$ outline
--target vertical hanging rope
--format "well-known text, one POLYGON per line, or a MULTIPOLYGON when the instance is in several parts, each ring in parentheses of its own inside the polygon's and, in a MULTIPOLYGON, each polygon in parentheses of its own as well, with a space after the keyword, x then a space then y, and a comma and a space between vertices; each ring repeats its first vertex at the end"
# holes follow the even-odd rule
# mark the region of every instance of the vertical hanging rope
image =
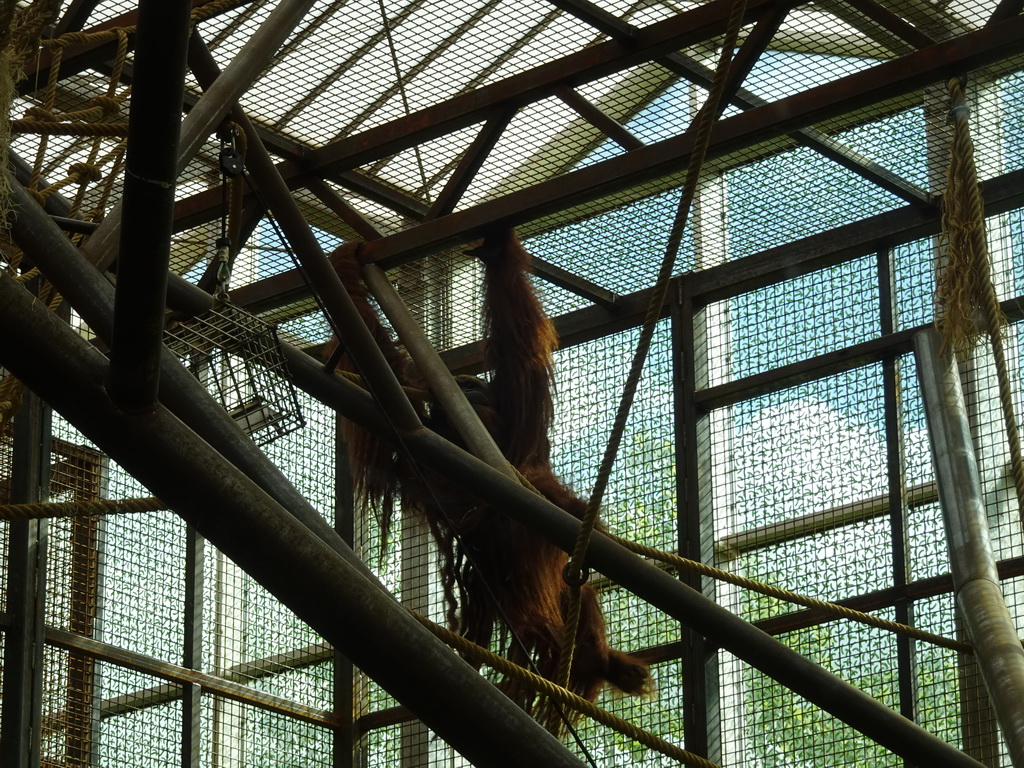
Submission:
POLYGON ((950 99, 949 121, 953 131, 946 188, 943 200, 941 241, 945 263, 937 278, 937 327, 942 337, 942 353, 966 359, 982 335, 988 335, 996 369, 1000 402, 1005 426, 1019 513, 1024 517, 1024 462, 1021 455, 1020 438, 1013 405, 1013 395, 1004 348, 1004 328, 1006 319, 1001 309, 991 273, 991 264, 984 218, 984 203, 978 183, 969 123, 970 111, 967 105, 962 79, 954 78, 947 82, 950 99))
POLYGON ((655 329, 671 280, 690 209, 698 187, 701 172, 710 142, 713 127, 723 107, 722 98, 730 63, 738 40, 746 7, 746 0, 734 0, 716 69, 706 101, 695 120, 695 136, 682 191, 663 259, 646 313, 638 343, 606 449, 573 552, 565 569, 566 581, 570 588, 570 599, 558 672, 557 682, 564 687, 568 686, 580 613, 580 590, 584 581, 583 562, 593 532, 597 524, 601 504, 652 342, 655 329))

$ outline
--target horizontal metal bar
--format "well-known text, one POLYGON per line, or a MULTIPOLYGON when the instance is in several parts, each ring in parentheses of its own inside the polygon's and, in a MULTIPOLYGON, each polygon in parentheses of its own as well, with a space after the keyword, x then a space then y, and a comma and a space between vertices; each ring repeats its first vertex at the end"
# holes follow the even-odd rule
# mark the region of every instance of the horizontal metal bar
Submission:
MULTIPOLYGON (((787 519, 773 524, 761 526, 722 537, 715 542, 714 548, 719 557, 727 560, 747 551, 788 541, 885 515, 890 510, 890 498, 888 493, 865 499, 861 499, 827 509, 787 519)), ((910 507, 918 506, 936 501, 938 497, 934 481, 906 489, 903 501, 910 507)))
POLYGON ((790 364, 752 375, 696 392, 694 396, 696 405, 706 412, 757 397, 797 386, 801 384, 854 369, 908 352, 912 349, 912 331, 901 331, 790 364))
MULTIPOLYGON (((107 717, 166 702, 181 697, 181 685, 196 684, 207 692, 324 727, 340 727, 341 715, 303 705, 276 695, 265 693, 240 683, 242 676, 235 680, 190 669, 165 662, 159 659, 49 626, 44 632, 45 641, 50 645, 83 654, 96 659, 168 681, 172 685, 140 690, 102 703, 101 716, 107 717)), ((321 661, 329 659, 331 654, 320 654, 324 656, 321 661)))

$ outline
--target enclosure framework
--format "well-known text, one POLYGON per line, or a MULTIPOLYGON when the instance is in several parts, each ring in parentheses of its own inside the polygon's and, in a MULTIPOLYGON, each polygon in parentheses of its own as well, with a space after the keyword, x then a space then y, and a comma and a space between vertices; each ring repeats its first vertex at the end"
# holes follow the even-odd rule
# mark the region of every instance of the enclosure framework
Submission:
MULTIPOLYGON (((199 511, 210 498, 223 510, 242 489, 242 481, 200 448, 191 432, 175 429, 169 412, 135 416, 104 406, 105 367, 68 328, 62 339, 51 339, 53 352, 39 356, 40 330, 51 326, 46 313, 9 277, 3 284, 6 308, 3 321, 19 326, 21 343, 5 348, 4 363, 149 487, 291 607, 366 670, 468 757, 495 765, 520 765, 526 759, 555 760, 552 754, 512 751, 513 745, 551 749, 548 740, 524 741, 520 732, 509 731, 508 744, 493 752, 494 729, 515 711, 520 723, 526 715, 494 688, 484 694, 485 683, 467 665, 458 677, 447 664, 440 673, 436 657, 399 670, 397 662, 419 645, 404 628, 386 640, 398 651, 393 658, 374 658, 378 640, 364 634, 362 652, 350 634, 327 624, 329 614, 308 584, 325 585, 326 574, 336 572, 331 602, 340 605, 342 594, 353 586, 354 573, 306 541, 290 556, 281 546, 307 530, 297 519, 287 531, 285 511, 267 511, 271 522, 257 523, 255 508, 267 504, 243 497, 243 511, 237 520, 207 518, 199 511), (470 711, 478 713, 486 700, 502 711, 471 730, 479 735, 476 743, 461 738, 470 711), (439 686, 470 707, 459 714, 444 708, 434 695, 439 686), (292 576, 299 562, 319 561, 323 571, 292 576), (91 390, 67 390, 53 384, 68 379, 92 383, 91 390), (149 441, 161 442, 159 461, 152 461, 142 452, 149 441), (183 490, 174 477, 190 476, 194 487, 183 490), (431 680, 415 672, 426 667, 437 673, 431 680), (451 718, 447 724, 430 715, 443 712, 451 718), (378 663, 391 671, 392 683, 377 668, 378 663), (477 696, 470 695, 469 678, 476 681, 477 696), (409 685, 425 698, 419 703, 409 690, 409 685), (283 555, 283 563, 263 566, 283 555)), ((608 538, 598 536, 589 547, 587 562, 677 619, 691 624, 710 640, 735 653, 898 754, 914 759, 941 761, 950 765, 976 766, 977 762, 765 635, 660 570, 642 562, 608 538)), ((501 477, 426 430, 403 433, 402 438, 418 461, 445 474, 494 507, 539 529, 567 551, 576 537, 578 521, 512 480, 501 477)), ((391 433, 385 418, 368 418, 375 410, 365 393, 357 389, 344 399, 330 398, 339 411, 385 434, 391 433)), ((376 605, 390 607, 393 618, 361 616, 352 605, 357 625, 381 628, 402 611, 381 594, 376 605)), ((355 386, 319 370, 316 375, 341 392, 355 386)), ((365 578, 365 566, 351 566, 365 578)), ((333 549, 348 549, 339 540, 333 549)))
MULTIPOLYGON (((325 375, 314 360, 290 344, 283 347, 299 385, 316 398, 387 436, 393 420, 419 461, 462 480, 477 494, 567 546, 575 539, 574 521, 426 432, 358 324, 335 276, 326 267, 320 233, 312 230, 310 192, 333 215, 333 231, 366 238, 368 258, 383 268, 406 264, 514 224, 528 235, 542 235, 567 222, 613 210, 632 196, 672 188, 693 144, 689 132, 643 143, 579 94, 596 82, 651 63, 699 84, 708 80, 696 53, 722 31, 729 3, 717 0, 641 28, 584 0, 558 0, 557 7, 611 38, 367 129, 307 144, 265 117, 251 120, 240 106, 276 54, 286 61, 342 3, 286 2, 273 8, 221 75, 209 51, 260 13, 260 3, 249 4, 214 34, 191 38, 190 65, 205 94, 189 92, 178 171, 203 165, 202 145, 227 113, 246 131, 251 175, 261 199, 247 201, 252 229, 268 205, 349 344, 360 349, 385 408, 345 381, 325 375), (459 201, 482 175, 517 113, 554 95, 630 151, 529 182, 464 205, 459 201), (431 201, 376 174, 391 157, 482 123, 479 133, 450 164, 454 174, 431 201), (403 227, 378 227, 368 201, 395 214, 403 227)), ((5 327, 19 331, 0 338, 0 361, 225 551, 280 594, 287 604, 381 682, 468 758, 479 764, 579 764, 455 659, 417 633, 322 517, 165 349, 160 351, 161 405, 149 416, 128 417, 105 402, 103 361, 67 333, 54 331, 5 276, 5 327), (332 613, 352 584, 377 613, 364 619, 371 632, 355 632, 332 613), (173 482, 173 470, 204 478, 203 494, 190 495, 173 482), (323 567, 288 579, 276 573, 302 564, 315 549, 323 567), (331 609, 302 591, 302 578, 330 589, 331 609), (393 622, 397 653, 373 658, 393 622), (203 514, 212 499, 232 514, 220 522, 203 514), (270 527, 233 542, 234 530, 251 528, 256 519, 270 527), (285 533, 288 542, 276 549, 269 542, 285 533), (492 731, 506 746, 489 743, 492 731)), ((898 324, 882 288, 878 337, 726 382, 708 375, 709 312, 747 292, 870 256, 882 287, 890 284, 894 247, 938 232, 938 212, 920 183, 867 159, 816 124, 853 125, 852 112, 875 107, 884 115, 904 96, 966 69, 1018 70, 1024 42, 1020 0, 993 2, 987 27, 940 29, 947 16, 910 13, 901 3, 849 2, 817 3, 893 53, 885 63, 866 62, 855 72, 768 103, 740 88, 732 100, 743 112, 722 119, 711 141, 719 168, 797 142, 911 204, 794 244, 678 278, 664 309, 677 352, 673 384, 679 461, 680 549, 701 560, 719 545, 741 552, 813 531, 821 516, 711 541, 707 519, 714 469, 706 452, 708 423, 717 414, 750 399, 879 362, 886 388, 885 419, 891 444, 897 442, 899 372, 916 328, 898 324)), ((877 703, 603 539, 591 548, 591 561, 605 574, 687 625, 682 641, 647 650, 655 660, 683 659, 685 745, 712 758, 722 754, 715 732, 724 707, 710 684, 724 648, 756 665, 893 750, 923 764, 976 764, 877 703)), ((200 762, 202 689, 332 728, 337 733, 334 765, 351 764, 351 723, 203 672, 194 626, 182 667, 126 652, 77 632, 46 627, 42 606, 46 525, 11 525, 8 542, 2 761, 29 765, 39 754, 40 658, 46 643, 155 674, 174 685, 140 695, 151 706, 181 697, 184 713, 182 765, 200 762)), ((113 291, 18 186, 13 238, 103 342, 114 336, 113 291)), ((594 305, 557 318, 564 348, 637 326, 647 293, 611 290, 588 276, 539 259, 537 276, 594 305)), ((48 459, 46 414, 31 400, 18 421, 17 501, 45 494, 38 472, 48 459)), ((876 504, 826 510, 831 519, 891 519, 896 542, 902 509, 934 499, 934 486, 903 488, 891 455, 889 485, 876 504)), ((285 310, 311 290, 296 269, 284 269, 232 291, 236 301, 254 312, 285 310)), ((914 600, 953 591, 948 576, 910 580, 896 562, 892 587, 855 599, 859 608, 891 610, 908 622, 914 600)), ((175 231, 196 231, 221 216, 220 189, 208 184, 175 203, 175 231)), ((1022 205, 1021 172, 1009 165, 985 181, 986 213, 994 215, 1022 205)), ((111 49, 89 42, 66 49, 57 76, 66 82, 111 57, 111 49)), ((81 252, 104 269, 118 262, 116 213, 109 216, 81 252)), ((173 272, 168 277, 168 307, 193 314, 209 307, 210 297, 173 272)), ((806 3, 762 0, 748 4, 750 25, 805 10, 806 3)), ((826 618, 804 611, 757 623, 773 635, 822 623, 826 618)), ((453 370, 478 371, 480 348, 473 344, 443 354, 453 370)), ((57 26, 63 32, 81 26, 101 3, 75 1, 57 26)), ((29 65, 22 92, 45 80, 53 57, 41 56, 29 65)), ((330 655, 317 645, 281 663, 290 668, 320 662, 330 655)), ((896 639, 901 681, 910 680, 914 646, 896 639)), ((166 233, 142 231, 139 252, 165 247, 166 233)), ((996 563, 1003 579, 1024 573, 1024 557, 996 563)), ((329 77, 290 109, 296 115, 329 87, 329 77)), ((392 298, 380 271, 369 268, 383 305, 392 298)), ((404 710, 375 712, 377 724, 407 720, 404 710)), ((913 715, 908 685, 901 684, 899 709, 913 715)), ((163 304, 149 297, 126 324, 163 304)), ((45 207, 59 217, 69 211, 57 195, 45 207)), ((129 67, 124 75, 144 88, 147 74, 129 67)), ((99 26, 135 21, 131 11, 99 26)), ((193 573, 190 601, 203 601, 193 573)), ((193 539, 190 568, 203 556, 193 539)), ((335 712, 352 711, 340 693, 335 712)), ((373 715, 354 728, 373 726, 373 715)))

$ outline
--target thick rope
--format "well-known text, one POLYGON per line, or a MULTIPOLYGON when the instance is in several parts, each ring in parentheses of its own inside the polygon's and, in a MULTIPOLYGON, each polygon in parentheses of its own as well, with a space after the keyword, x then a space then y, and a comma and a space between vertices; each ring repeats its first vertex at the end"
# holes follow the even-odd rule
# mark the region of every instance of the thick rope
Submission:
POLYGON ((984 216, 984 203, 978 182, 969 123, 969 112, 961 79, 953 78, 947 82, 951 106, 949 117, 953 132, 946 189, 943 196, 942 241, 945 246, 945 264, 938 277, 936 324, 943 338, 942 354, 951 352, 962 360, 970 354, 982 333, 987 334, 991 346, 1019 513, 1024 518, 1024 471, 1019 432, 1014 411, 1012 386, 1005 354, 1003 329, 1006 323, 993 282, 984 216), (984 331, 980 330, 975 318, 979 315, 984 318, 984 331))
POLYGON ((443 642, 454 649, 471 663, 490 667, 504 676, 512 678, 564 706, 575 710, 647 747, 670 757, 685 765, 701 768, 718 768, 714 763, 668 742, 607 711, 540 676, 472 642, 452 631, 433 622, 414 611, 410 611, 411 615, 443 642))
POLYGON ((118 122, 114 123, 90 123, 82 122, 72 123, 52 122, 28 119, 18 119, 10 122, 12 133, 28 134, 97 137, 106 137, 119 138, 127 135, 127 123, 118 122))
POLYGON ((0 505, 0 520, 23 520, 49 518, 96 517, 113 514, 160 511, 167 508, 160 500, 154 497, 117 500, 97 500, 70 502, 63 503, 59 502, 0 505))
POLYGON ((9 374, 0 380, 0 431, 6 426, 20 409, 25 388, 23 382, 9 374))
MULTIPOLYGON (((970 645, 897 622, 888 620, 841 605, 808 596, 745 577, 675 554, 637 543, 605 531, 606 536, 625 548, 639 555, 668 564, 678 569, 690 571, 791 603, 820 610, 833 616, 850 620, 965 653, 974 653, 970 645)), ((520 482, 528 489, 539 494, 526 477, 516 470, 520 482)))
POLYGON ((731 573, 706 564, 639 544, 611 534, 606 534, 610 538, 634 553, 692 572, 728 583, 781 600, 821 611, 830 615, 846 619, 964 653, 974 653, 970 645, 897 622, 864 613, 848 607, 804 595, 731 573))
POLYGON ((670 283, 692 203, 697 191, 713 128, 722 110, 722 98, 732 57, 742 26, 747 0, 734 0, 719 58, 706 101, 696 119, 694 145, 686 171, 686 177, 661 266, 648 305, 637 346, 627 378, 606 449, 588 504, 576 544, 566 569, 571 595, 567 613, 562 655, 560 659, 558 681, 565 686, 569 681, 580 610, 580 587, 575 585, 582 582, 583 563, 590 538, 597 524, 599 512, 639 383, 653 339, 654 333, 670 283))

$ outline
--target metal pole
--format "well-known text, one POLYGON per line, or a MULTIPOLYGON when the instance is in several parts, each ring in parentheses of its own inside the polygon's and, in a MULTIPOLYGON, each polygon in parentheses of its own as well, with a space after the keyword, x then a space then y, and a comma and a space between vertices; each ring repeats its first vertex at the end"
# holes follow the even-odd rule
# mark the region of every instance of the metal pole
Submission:
MULTIPOLYGON (((177 171, 182 172, 209 136, 224 119, 232 105, 264 71, 276 52, 316 0, 281 0, 257 31, 253 34, 226 68, 223 77, 200 98, 181 124, 177 171)), ((118 256, 117 246, 122 198, 82 249, 91 261, 106 270, 118 256)))
POLYGON ((479 417, 454 379, 450 371, 419 326, 383 271, 374 265, 368 265, 362 270, 365 282, 428 384, 432 393, 468 447, 471 453, 506 476, 515 478, 515 474, 493 438, 480 421, 479 417))
MULTIPOLYGON (((40 764, 43 673, 43 632, 45 607, 48 525, 46 520, 17 520, 11 522, 6 552, 8 585, 7 608, 13 623, 4 636, 3 665, 3 695, 0 704, 0 761, 4 765, 33 767, 40 764)), ((18 503, 45 501, 49 498, 50 432, 50 409, 32 393, 27 393, 14 422, 14 458, 11 481, 11 502, 18 503)))
POLYGON ((915 351, 929 432, 932 456, 950 553, 956 601, 1014 766, 1024 766, 1024 649, 1003 597, 990 539, 987 514, 958 371, 955 362, 941 357, 939 352, 941 341, 936 332, 929 330, 915 335, 915 351))
POLYGON ((342 651, 473 764, 495 767, 533 765, 581 768, 584 764, 509 699, 411 617, 396 601, 275 502, 162 406, 143 414, 129 414, 111 404, 103 387, 107 374, 106 359, 66 325, 59 322, 9 275, 0 275, 0 325, 15 331, 0 338, 0 361, 127 470, 326 639, 342 651))
POLYGON ((141 0, 139 11, 133 92, 130 108, 125 172, 120 220, 120 251, 123 255, 118 265, 113 336, 111 343, 111 396, 123 409, 139 411, 154 407, 157 397, 175 195, 179 135, 190 19, 191 0, 141 0))
MULTIPOLYGON (((303 216, 268 152, 245 114, 235 105, 231 105, 233 117, 247 135, 248 147, 248 167, 309 279, 315 287, 328 313, 334 321, 342 341, 355 360, 361 372, 399 431, 413 430, 420 426, 419 417, 362 319, 338 276, 329 262, 319 242, 303 216)), ((197 80, 211 92, 227 73, 218 75, 219 71, 205 44, 196 36, 190 46, 190 62, 197 80)))

